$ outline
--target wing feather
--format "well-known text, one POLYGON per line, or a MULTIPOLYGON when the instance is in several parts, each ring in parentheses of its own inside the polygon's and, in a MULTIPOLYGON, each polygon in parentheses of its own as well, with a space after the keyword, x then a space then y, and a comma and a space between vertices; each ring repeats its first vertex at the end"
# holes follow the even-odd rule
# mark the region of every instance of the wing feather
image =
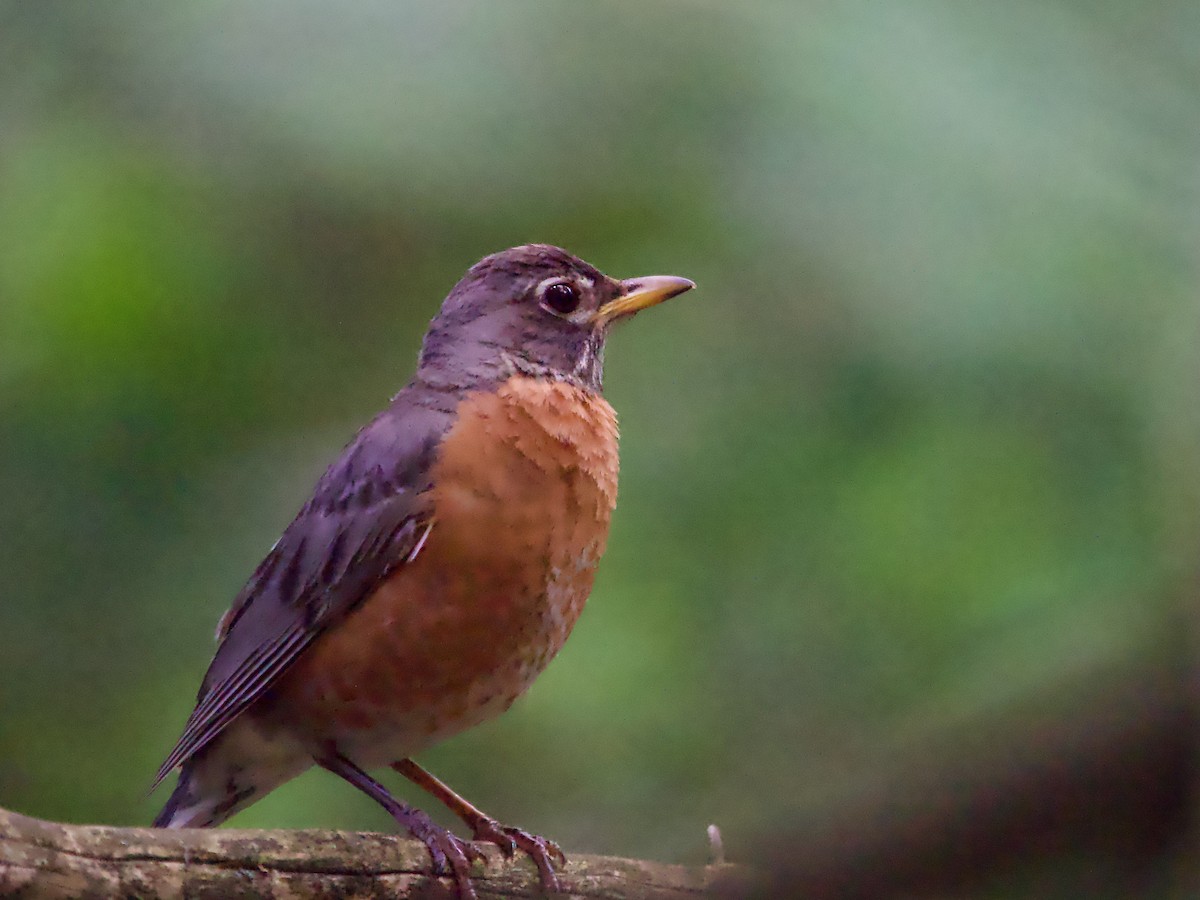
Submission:
POLYGON ((156 775, 154 785, 213 741, 238 716, 260 697, 322 632, 360 604, 385 577, 416 554, 432 526, 427 491, 438 444, 452 421, 452 410, 409 387, 396 396, 391 406, 358 434, 319 481, 313 495, 248 581, 218 626, 219 645, 182 735, 156 775))

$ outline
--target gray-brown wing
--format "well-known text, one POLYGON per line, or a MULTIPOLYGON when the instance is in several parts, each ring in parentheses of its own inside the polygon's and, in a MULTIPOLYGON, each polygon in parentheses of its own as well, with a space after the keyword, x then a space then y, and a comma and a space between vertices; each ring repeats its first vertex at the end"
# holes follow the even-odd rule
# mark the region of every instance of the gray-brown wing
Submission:
POLYGON ((196 705, 175 748, 157 773, 155 787, 174 768, 200 751, 277 680, 298 655, 327 628, 357 606, 392 570, 412 556, 430 526, 427 491, 435 451, 451 419, 448 411, 400 393, 391 407, 358 434, 318 483, 314 493, 239 594, 219 627, 220 644, 202 683, 196 705))

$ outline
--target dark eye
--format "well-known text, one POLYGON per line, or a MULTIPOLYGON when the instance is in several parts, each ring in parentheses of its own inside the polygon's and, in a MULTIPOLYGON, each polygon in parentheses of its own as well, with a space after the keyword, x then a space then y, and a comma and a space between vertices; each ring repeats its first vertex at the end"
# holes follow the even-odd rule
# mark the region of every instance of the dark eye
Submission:
POLYGON ((576 310, 580 302, 580 295, 575 286, 566 282, 556 282, 549 285, 544 289, 542 300, 545 305, 558 314, 566 315, 576 310))

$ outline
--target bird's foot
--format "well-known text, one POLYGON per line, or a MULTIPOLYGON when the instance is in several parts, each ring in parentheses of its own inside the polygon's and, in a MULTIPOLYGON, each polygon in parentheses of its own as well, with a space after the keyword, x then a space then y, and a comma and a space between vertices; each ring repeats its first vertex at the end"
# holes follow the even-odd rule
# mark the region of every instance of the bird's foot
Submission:
POLYGON ((430 853, 436 873, 450 875, 454 878, 460 900, 477 900, 477 895, 470 878, 471 863, 478 860, 486 863, 486 858, 480 850, 434 822, 425 815, 408 817, 400 822, 412 835, 423 842, 430 853))
POLYGON ((327 753, 313 758, 319 765, 343 778, 383 806, 397 823, 425 845, 432 859, 434 874, 449 874, 455 879, 459 900, 479 900, 470 879, 471 862, 478 860, 486 862, 481 851, 435 823, 427 814, 392 797, 385 787, 331 746, 327 753))
POLYGON ((553 863, 566 866, 566 858, 558 843, 511 826, 506 826, 489 817, 483 817, 471 823, 475 841, 485 841, 497 845, 505 856, 511 858, 517 849, 524 851, 534 862, 538 870, 543 890, 555 894, 561 890, 553 863))

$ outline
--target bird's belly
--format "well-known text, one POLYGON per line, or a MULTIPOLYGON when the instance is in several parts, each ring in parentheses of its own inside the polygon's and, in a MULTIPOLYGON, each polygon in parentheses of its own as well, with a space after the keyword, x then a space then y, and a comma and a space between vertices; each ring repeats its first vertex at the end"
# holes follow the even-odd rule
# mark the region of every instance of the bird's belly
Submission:
POLYGON ((564 644, 585 603, 605 544, 616 488, 616 427, 611 408, 600 398, 566 385, 519 379, 494 392, 468 395, 434 469, 433 518, 428 537, 412 560, 399 566, 347 619, 322 636, 287 673, 276 692, 290 731, 321 742, 332 742, 365 767, 390 762, 503 712, 525 690, 564 644))

